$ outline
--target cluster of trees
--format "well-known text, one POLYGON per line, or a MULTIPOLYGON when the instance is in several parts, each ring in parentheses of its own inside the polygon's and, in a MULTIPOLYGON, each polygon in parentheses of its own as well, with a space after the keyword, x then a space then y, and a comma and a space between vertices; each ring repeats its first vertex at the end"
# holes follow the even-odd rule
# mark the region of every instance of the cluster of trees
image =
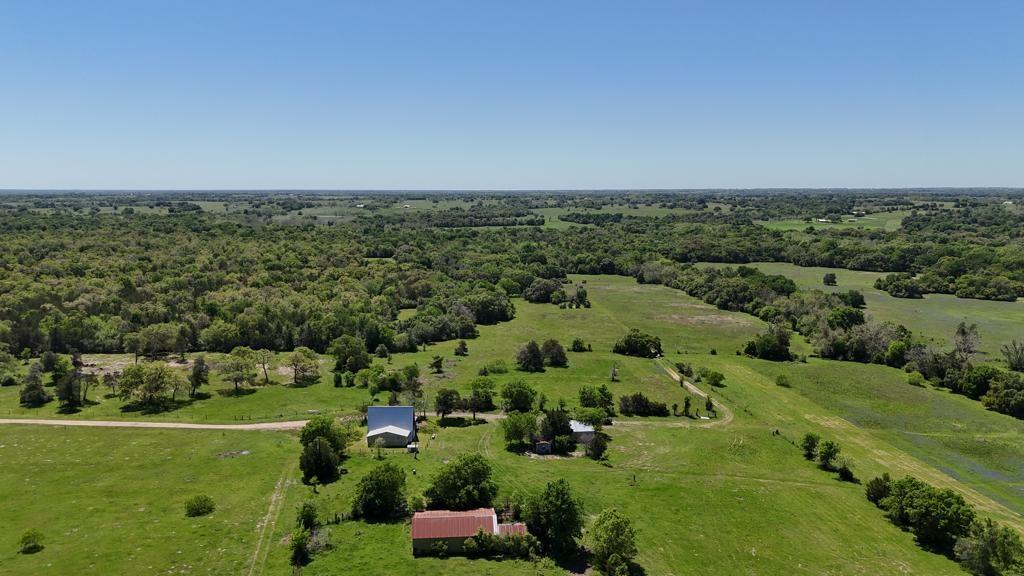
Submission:
POLYGON ((446 388, 439 389, 435 395, 434 408, 439 418, 443 419, 453 412, 460 411, 471 412, 474 421, 478 412, 485 412, 495 409, 494 394, 495 385, 493 380, 485 377, 479 377, 470 382, 471 393, 466 397, 462 397, 457 390, 446 388))
POLYGON ((851 459, 841 456, 841 447, 837 442, 830 440, 823 440, 816 433, 808 433, 801 439, 801 447, 805 459, 818 462, 819 467, 823 470, 837 472, 841 481, 856 482, 856 478, 853 472, 851 459))
POLYGON ((546 366, 563 368, 568 366, 568 359, 564 348, 557 340, 549 339, 539 346, 536 341, 531 340, 520 348, 516 355, 516 362, 519 370, 527 372, 542 372, 546 366))
POLYGON ((893 523, 913 533, 921 545, 940 553, 954 556, 968 572, 977 576, 1004 575, 1017 574, 1024 570, 1024 546, 1018 533, 989 519, 979 519, 973 507, 958 493, 948 488, 938 489, 910 475, 895 481, 886 473, 869 481, 866 486, 866 497, 883 511, 893 523))
POLYGON ((1022 367, 1021 363, 1024 359, 1024 346, 1015 340, 1004 346, 1002 350, 1009 366, 1013 372, 1003 370, 991 364, 975 364, 980 337, 976 325, 961 322, 953 336, 953 346, 947 352, 924 346, 914 346, 908 350, 906 370, 911 371, 911 381, 919 379, 929 381, 936 385, 980 401, 989 409, 1018 418, 1024 418, 1024 377, 1018 372, 1022 367))
POLYGON ((638 392, 633 394, 619 396, 619 410, 623 415, 630 416, 656 416, 665 417, 671 415, 668 406, 664 403, 658 402, 651 400, 642 393, 638 392))
POLYGON ((646 358, 655 358, 660 357, 663 353, 660 338, 643 332, 637 329, 630 329, 628 333, 615 343, 613 349, 614 353, 631 356, 636 356, 646 358))

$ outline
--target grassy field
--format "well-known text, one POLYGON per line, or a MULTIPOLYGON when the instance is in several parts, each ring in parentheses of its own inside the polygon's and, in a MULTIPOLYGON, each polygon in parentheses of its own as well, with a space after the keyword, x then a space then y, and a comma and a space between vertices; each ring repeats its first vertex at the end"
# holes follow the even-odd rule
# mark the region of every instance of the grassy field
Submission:
MULTIPOLYGON (((279 369, 287 354, 277 354, 270 371, 271 385, 264 385, 262 373, 257 379, 260 385, 243 389, 243 395, 233 395, 233 386, 220 378, 215 365, 223 355, 210 353, 205 355, 212 367, 210 385, 203 390, 209 397, 184 402, 185 393, 179 393, 178 398, 183 401, 173 410, 152 414, 124 410, 124 402, 110 395, 110 390, 98 385, 89 394, 90 403, 77 412, 69 414, 61 413, 56 400, 38 408, 26 408, 18 405, 18 387, 0 387, 0 417, 65 418, 87 419, 177 421, 219 423, 290 420, 307 418, 311 411, 332 412, 351 412, 368 398, 365 390, 354 388, 334 388, 331 382, 332 361, 324 356, 321 360, 321 380, 319 384, 303 388, 294 388, 288 385, 290 378, 279 369)), ((94 368, 118 369, 133 362, 133 356, 125 354, 84 355, 83 359, 94 368)), ((171 366, 185 373, 188 367, 171 362, 171 366)))
POLYGON ((757 223, 770 229, 777 230, 803 230, 810 226, 819 229, 844 229, 857 228, 880 229, 888 231, 894 231, 899 229, 903 218, 911 213, 909 211, 886 212, 873 213, 863 217, 844 216, 843 221, 834 223, 813 221, 809 222, 799 218, 789 219, 758 221, 757 223))
MULTIPOLYGON (((637 390, 662 401, 682 404, 685 392, 652 360, 619 357, 608 352, 616 339, 633 326, 660 336, 669 360, 710 367, 726 374, 725 387, 709 391, 732 410, 732 421, 696 421, 678 417, 620 419, 607 429, 612 439, 606 464, 583 458, 533 458, 506 452, 497 423, 427 429, 418 460, 396 449, 384 456, 407 470, 409 494, 422 493, 432 473, 459 452, 481 451, 492 460, 501 497, 541 489, 545 482, 564 477, 575 487, 591 517, 610 506, 625 512, 638 528, 639 563, 649 574, 963 574, 953 561, 918 549, 910 535, 895 528, 863 496, 863 485, 844 483, 804 460, 794 443, 808 430, 839 441, 861 481, 883 472, 912 475, 960 491, 985 513, 1024 530, 1024 423, 984 410, 979 403, 933 390, 908 386, 900 370, 812 359, 807 364, 766 362, 735 356, 734 351, 764 326, 751 316, 717 310, 666 286, 639 286, 629 277, 575 277, 586 281, 593 308, 574 310, 518 301, 515 321, 481 328, 481 337, 469 341, 469 357, 453 357, 454 342, 433 345, 425 352, 394 355, 393 367, 417 361, 423 368, 435 353, 447 357, 444 374, 426 376, 428 394, 444 386, 464 390, 482 365, 499 357, 512 367, 515 349, 528 339, 556 338, 567 345, 577 335, 592 345, 594 352, 569 353, 569 367, 537 374, 505 373, 494 377, 498 383, 523 377, 554 402, 562 397, 573 406, 579 385, 608 383, 616 395, 637 390), (790 376, 792 388, 778 387, 773 380, 780 372, 790 376), (607 382, 612 362, 620 366, 620 382, 607 382)), ((250 574, 255 575, 289 573, 287 540, 296 505, 313 497, 328 517, 349 510, 356 481, 376 464, 373 453, 360 443, 353 446, 340 481, 313 491, 297 482, 297 440, 285 433, 36 428, 7 426, 0 438, 0 523, 10 535, 0 554, 0 572, 15 574, 114 573, 142 569, 145 573, 250 574), (197 492, 209 492, 220 506, 212 517, 186 521, 181 510, 183 499, 197 492), (43 526, 48 548, 33 556, 14 556, 12 543, 25 528, 43 526), (259 528, 269 509, 277 519, 261 537, 259 528), (250 449, 249 455, 224 459, 219 454, 250 449), (276 501, 274 487, 282 477, 286 482, 276 501)), ((417 559, 411 557, 407 522, 376 524, 346 521, 328 527, 333 548, 317 556, 302 574, 563 574, 560 568, 523 562, 417 559)), ((304 390, 270 385, 243 397, 214 396, 177 411, 174 417, 231 421, 230 415, 248 406, 352 411, 370 396, 363 389, 330 387, 325 381, 304 390)), ((83 410, 84 416, 118 414, 116 400, 83 410)), ((2 406, 9 409, 15 397, 3 389, 2 406)))
POLYGON ((0 573, 7 575, 128 574, 245 574, 259 538, 258 525, 267 513, 268 501, 279 479, 295 477, 296 442, 292 436, 280 433, 99 429, 5 426, 0 437, 0 534, 0 573), (209 494, 218 507, 209 517, 187 518, 184 513, 184 500, 196 494, 209 494), (16 541, 25 530, 35 528, 43 532, 45 549, 33 555, 16 554, 16 541))
MULTIPOLYGON (((880 320, 886 320, 905 325, 919 335, 939 346, 946 346, 959 322, 976 323, 981 337, 980 350, 991 360, 1002 361, 999 347, 1013 339, 1024 339, 1024 301, 1006 302, 965 299, 943 294, 930 294, 921 299, 905 299, 895 298, 873 287, 874 281, 884 273, 817 267, 802 267, 787 263, 757 263, 749 265, 771 274, 781 274, 792 279, 802 288, 841 291, 855 289, 864 293, 868 315, 880 320), (836 273, 838 285, 834 287, 823 286, 822 279, 826 272, 836 273)), ((702 265, 721 267, 736 265, 714 263, 702 265)))

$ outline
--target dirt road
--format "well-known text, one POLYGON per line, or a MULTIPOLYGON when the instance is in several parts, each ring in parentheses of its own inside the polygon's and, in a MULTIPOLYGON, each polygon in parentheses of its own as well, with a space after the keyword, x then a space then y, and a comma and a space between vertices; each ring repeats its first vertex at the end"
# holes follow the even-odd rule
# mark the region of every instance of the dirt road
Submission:
POLYGON ((64 419, 0 419, 0 425, 7 424, 36 425, 63 426, 143 428, 188 429, 221 430, 294 430, 299 429, 306 424, 307 420, 241 424, 213 424, 191 423, 131 421, 82 420, 64 419))

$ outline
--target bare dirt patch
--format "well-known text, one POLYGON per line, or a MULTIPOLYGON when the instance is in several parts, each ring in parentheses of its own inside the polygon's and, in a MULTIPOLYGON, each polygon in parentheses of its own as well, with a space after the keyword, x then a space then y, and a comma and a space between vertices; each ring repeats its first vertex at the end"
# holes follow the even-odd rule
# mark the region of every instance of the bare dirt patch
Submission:
POLYGON ((655 319, 686 325, 701 326, 720 326, 724 325, 741 326, 748 326, 752 324, 751 321, 741 316, 730 316, 719 314, 686 315, 676 314, 664 314, 655 316, 655 319))

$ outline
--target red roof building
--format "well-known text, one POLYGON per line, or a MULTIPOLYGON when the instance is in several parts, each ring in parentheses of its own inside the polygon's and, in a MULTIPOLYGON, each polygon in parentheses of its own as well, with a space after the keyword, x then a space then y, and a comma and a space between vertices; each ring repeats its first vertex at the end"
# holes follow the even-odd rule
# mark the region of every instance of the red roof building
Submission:
POLYGON ((414 554, 430 553, 440 544, 445 545, 447 554, 456 554, 462 550, 465 540, 481 531, 488 534, 507 536, 527 534, 526 526, 521 523, 499 524, 495 510, 491 507, 465 511, 432 510, 414 513, 412 520, 412 537, 414 554))

